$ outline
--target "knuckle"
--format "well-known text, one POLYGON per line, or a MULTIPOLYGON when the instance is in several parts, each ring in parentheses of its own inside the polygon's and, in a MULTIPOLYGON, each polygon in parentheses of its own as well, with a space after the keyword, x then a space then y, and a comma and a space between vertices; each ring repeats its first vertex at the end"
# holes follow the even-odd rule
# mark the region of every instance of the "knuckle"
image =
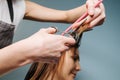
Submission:
POLYGON ((63 52, 64 50, 64 48, 62 46, 60 49, 60 52, 63 52))
POLYGON ((59 52, 57 53, 55 53, 54 56, 55 58, 59 58, 61 55, 61 53, 59 52))
POLYGON ((61 53, 58 53, 56 57, 59 58, 61 55, 61 53))
POLYGON ((64 45, 61 49, 60 51, 62 52, 68 49, 68 47, 64 45))

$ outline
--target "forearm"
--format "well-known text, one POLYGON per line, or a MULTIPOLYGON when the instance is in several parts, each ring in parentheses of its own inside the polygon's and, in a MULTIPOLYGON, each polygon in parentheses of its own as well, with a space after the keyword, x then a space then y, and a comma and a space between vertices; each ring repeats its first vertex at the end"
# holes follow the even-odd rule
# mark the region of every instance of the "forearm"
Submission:
POLYGON ((45 7, 29 1, 26 1, 26 13, 24 18, 26 19, 38 21, 53 22, 64 22, 65 19, 66 21, 67 16, 65 15, 65 11, 57 10, 45 7))
POLYGON ((25 53, 21 51, 24 49, 24 45, 22 44, 20 43, 22 42, 18 42, 18 43, 13 44, 0 50, 0 75, 1 75, 7 72, 17 68, 26 64, 30 63, 29 59, 27 59, 27 57, 25 53))
POLYGON ((41 61, 43 62, 45 58, 45 61, 49 62, 52 61, 50 60, 55 61, 57 57, 59 60, 58 56, 59 58, 61 54, 60 53, 66 50, 68 50, 69 47, 63 44, 66 44, 64 43, 71 45, 75 44, 75 40, 72 38, 59 35, 56 35, 52 34, 56 32, 57 31, 53 28, 50 28, 46 29, 42 29, 31 36, 25 39, 15 43, 11 45, 4 48, 0 49, 0 75, 1 75, 9 71, 14 69, 25 65, 30 63, 35 62, 41 61), (55 57, 55 60, 54 59, 55 57))
POLYGON ((67 20, 66 21, 70 23, 74 22, 81 16, 86 12, 86 6, 84 5, 81 6, 70 10, 68 10, 66 14, 67 14, 67 20))
POLYGON ((73 22, 81 16, 86 10, 86 6, 84 5, 77 8, 76 8, 69 10, 64 11, 62 10, 57 10, 44 7, 29 1, 26 1, 26 10, 25 19, 35 20, 40 21, 44 21, 57 22, 61 22, 72 23, 73 22))

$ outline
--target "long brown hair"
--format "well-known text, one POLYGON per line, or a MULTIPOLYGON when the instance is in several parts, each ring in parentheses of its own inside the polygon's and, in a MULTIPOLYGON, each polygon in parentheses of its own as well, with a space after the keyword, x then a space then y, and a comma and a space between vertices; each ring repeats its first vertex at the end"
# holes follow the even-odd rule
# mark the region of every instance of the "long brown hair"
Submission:
POLYGON ((59 69, 60 71, 64 62, 65 54, 67 51, 69 51, 75 54, 77 53, 75 52, 78 48, 80 44, 81 39, 83 34, 83 32, 87 30, 87 26, 89 25, 83 25, 81 26, 77 29, 74 31, 70 33, 69 34, 76 40, 76 44, 72 46, 71 47, 70 49, 66 51, 62 52, 62 56, 60 58, 58 63, 57 64, 53 63, 43 63, 37 62, 32 64, 25 78, 25 80, 47 80, 48 79, 50 75, 52 75, 51 80, 53 80, 56 73, 57 74, 59 69))

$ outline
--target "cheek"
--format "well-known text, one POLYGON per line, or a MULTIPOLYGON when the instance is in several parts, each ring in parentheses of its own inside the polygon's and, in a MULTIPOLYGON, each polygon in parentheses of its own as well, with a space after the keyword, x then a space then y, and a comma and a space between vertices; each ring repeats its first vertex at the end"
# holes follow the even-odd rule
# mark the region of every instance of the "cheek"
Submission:
POLYGON ((72 64, 73 66, 72 60, 66 57, 64 60, 63 65, 62 63, 62 67, 59 71, 58 74, 61 79, 59 80, 72 80, 70 78, 71 74, 70 76, 71 71, 73 68, 72 64))
POLYGON ((75 63, 74 62, 72 58, 66 58, 64 61, 63 67, 61 68, 63 68, 63 72, 67 74, 65 75, 69 75, 74 68, 75 63))
POLYGON ((67 57, 64 63, 64 67, 65 65, 69 70, 69 68, 73 68, 75 63, 74 64, 74 60, 70 57, 67 57))

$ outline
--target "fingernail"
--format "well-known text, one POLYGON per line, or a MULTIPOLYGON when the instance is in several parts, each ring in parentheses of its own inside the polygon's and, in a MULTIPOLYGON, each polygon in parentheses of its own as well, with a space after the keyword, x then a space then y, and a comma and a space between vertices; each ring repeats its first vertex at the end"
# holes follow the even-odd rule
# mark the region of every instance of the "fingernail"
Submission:
POLYGON ((55 33, 58 32, 58 28, 54 26, 51 26, 51 28, 54 28, 56 30, 55 33))

